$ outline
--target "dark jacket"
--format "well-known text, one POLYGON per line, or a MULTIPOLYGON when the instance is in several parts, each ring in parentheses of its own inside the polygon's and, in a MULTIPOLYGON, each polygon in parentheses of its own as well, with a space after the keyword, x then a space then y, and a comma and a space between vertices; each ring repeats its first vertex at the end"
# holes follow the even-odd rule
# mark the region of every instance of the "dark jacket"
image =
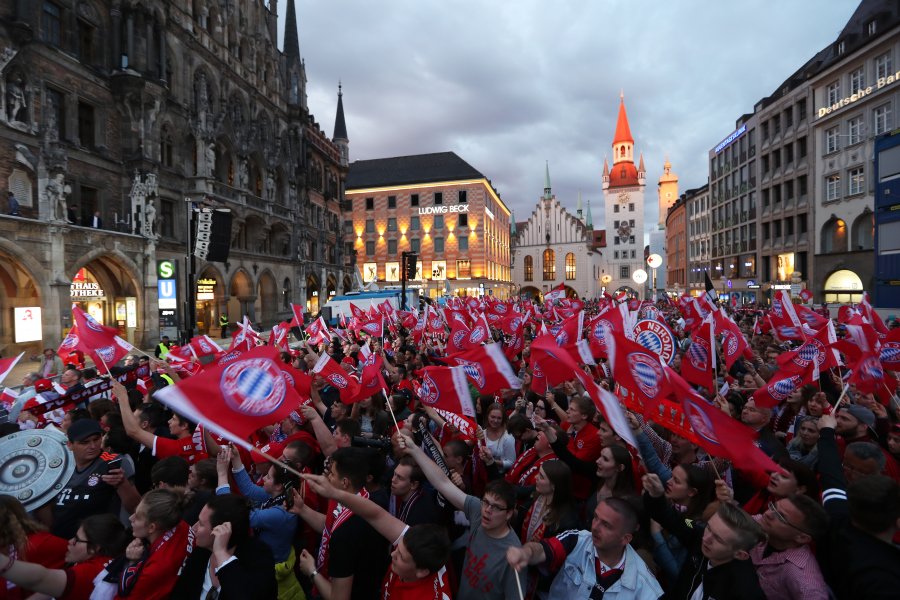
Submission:
POLYGON ((702 581, 703 587, 703 599, 764 600, 765 596, 760 586, 755 567, 750 560, 733 560, 713 568, 708 568, 708 560, 703 555, 701 549, 705 523, 693 521, 689 523, 664 497, 654 499, 645 493, 643 499, 649 517, 658 522, 669 533, 676 536, 689 554, 674 585, 665 595, 666 599, 688 600, 702 581))
MULTIPOLYGON (((235 550, 236 560, 229 563, 219 570, 217 574, 221 587, 218 600, 275 600, 278 595, 273 554, 268 546, 257 538, 251 538, 235 550)), ((172 600, 199 600, 211 551, 201 548, 196 548, 188 557, 170 598, 172 600)))
POLYGON ((817 447, 819 455, 818 467, 823 489, 823 505, 831 520, 827 536, 817 545, 817 557, 827 583, 839 599, 853 599, 857 598, 876 599, 897 598, 900 582, 900 549, 879 539, 855 526, 850 519, 845 480, 834 429, 822 427, 817 447))

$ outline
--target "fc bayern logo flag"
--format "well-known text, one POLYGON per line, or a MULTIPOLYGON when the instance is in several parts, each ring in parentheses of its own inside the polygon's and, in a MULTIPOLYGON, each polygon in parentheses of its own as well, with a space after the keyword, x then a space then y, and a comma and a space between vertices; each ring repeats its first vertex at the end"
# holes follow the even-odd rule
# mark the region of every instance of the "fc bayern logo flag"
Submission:
POLYGON ((675 338, 668 326, 654 319, 647 319, 639 321, 635 326, 634 331, 634 340, 643 347, 658 355, 667 364, 673 360, 675 353, 675 338))
POLYGON ((199 374, 157 391, 154 397, 177 413, 190 420, 204 425, 217 434, 245 447, 249 445, 246 440, 257 429, 282 421, 298 406, 300 398, 283 374, 278 349, 270 346, 261 346, 242 354, 232 362, 221 365, 208 367, 199 374))
POLYGON ((500 345, 492 343, 483 346, 479 346, 463 353, 448 357, 450 362, 463 367, 467 377, 479 390, 480 394, 493 394, 502 389, 521 389, 522 382, 515 374, 500 345))
POLYGON ((474 418, 476 417, 463 367, 426 367, 421 372, 419 384, 416 388, 418 400, 426 405, 474 418))

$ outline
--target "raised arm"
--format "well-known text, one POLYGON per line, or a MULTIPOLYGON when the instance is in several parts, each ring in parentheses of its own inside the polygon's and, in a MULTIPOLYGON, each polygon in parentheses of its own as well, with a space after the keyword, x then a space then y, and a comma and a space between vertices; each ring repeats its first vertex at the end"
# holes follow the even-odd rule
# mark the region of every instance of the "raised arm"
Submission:
POLYGON ((323 456, 328 457, 338 449, 331 432, 316 409, 310 406, 304 406, 300 409, 303 416, 311 425, 317 441, 321 449, 323 456))
POLYGON ((400 434, 400 447, 406 450, 409 455, 413 457, 433 487, 457 509, 463 510, 467 495, 455 485, 443 472, 437 464, 428 457, 422 449, 417 446, 410 437, 400 434))
POLYGON ((350 509, 369 523, 384 537, 393 544, 402 534, 407 525, 370 500, 359 495, 336 489, 330 484, 325 476, 320 475, 304 474, 303 478, 316 494, 322 497, 333 499, 350 509))
POLYGON ((6 580, 24 589, 54 597, 61 597, 65 592, 67 581, 67 576, 64 570, 56 569, 49 569, 39 564, 12 559, 5 554, 0 554, 0 571, 6 580))
POLYGON ((112 390, 119 407, 124 427, 127 434, 133 439, 149 448, 153 448, 155 435, 142 429, 135 413, 130 406, 126 389, 119 381, 112 380, 112 390))

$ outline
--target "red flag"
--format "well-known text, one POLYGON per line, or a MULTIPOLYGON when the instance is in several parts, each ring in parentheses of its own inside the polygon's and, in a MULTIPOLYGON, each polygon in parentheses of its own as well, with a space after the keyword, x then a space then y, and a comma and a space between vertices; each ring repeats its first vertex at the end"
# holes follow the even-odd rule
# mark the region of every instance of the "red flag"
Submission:
POLYGON ((825 318, 809 308, 802 305, 795 305, 796 312, 798 317, 801 321, 812 329, 817 331, 831 321, 825 318))
POLYGON ((207 335, 203 335, 201 336, 196 336, 191 339, 189 346, 197 358, 210 356, 214 356, 221 353, 222 351, 218 344, 207 335))
POLYGON ((67 360, 70 354, 78 348, 79 344, 79 339, 77 333, 77 325, 73 325, 69 332, 62 342, 57 350, 57 352, 63 364, 67 364, 67 360))
POLYGON ((312 372, 321 376, 332 386, 338 390, 342 402, 346 403, 350 403, 358 397, 361 388, 359 381, 343 370, 343 368, 327 354, 324 352, 312 370, 312 372))
POLYGON ((212 431, 245 447, 249 446, 247 439, 254 431, 285 419, 298 405, 300 399, 282 375, 283 365, 275 348, 261 345, 228 364, 208 367, 199 374, 157 391, 154 397, 178 414, 194 422, 201 423, 212 431))
POLYGON ((772 408, 779 405, 792 395, 795 390, 804 384, 804 380, 811 379, 812 363, 808 367, 802 370, 798 368, 792 369, 783 369, 764 386, 756 390, 753 395, 754 402, 758 406, 766 408, 772 408))
POLYGON ((473 348, 465 352, 447 357, 449 363, 462 366, 467 377, 478 389, 481 394, 493 394, 502 389, 520 389, 522 382, 513 371, 499 344, 492 343, 473 348))
POLYGON ((677 373, 667 367, 666 371, 676 398, 680 401, 698 442, 710 455, 728 458, 738 469, 767 472, 782 470, 754 444, 758 434, 747 426, 723 413, 720 409, 709 403, 692 389, 677 373))
POLYGON ((544 302, 551 302, 556 300, 560 300, 564 298, 566 294, 565 285, 564 283, 560 283, 559 285, 555 287, 550 291, 544 294, 544 302))
POLYGON ((613 376, 617 383, 633 394, 642 402, 653 403, 667 396, 670 389, 659 357, 633 341, 626 338, 624 334, 614 333, 608 339, 610 347, 609 358, 612 368, 613 376))
POLYGON ((459 431, 461 435, 474 441, 476 437, 477 427, 477 423, 471 418, 439 408, 435 408, 435 411, 449 424, 459 431))
POLYGON ((303 307, 299 305, 291 303, 291 309, 294 316, 290 323, 290 327, 302 327, 304 322, 303 315, 303 307))
POLYGON ((616 433, 634 448, 638 447, 626 417, 616 396, 600 386, 587 374, 578 368, 574 373, 596 406, 616 433))
POLYGON ((4 406, 8 409, 13 406, 18 397, 18 393, 11 388, 5 387, 0 395, 0 405, 4 406))
POLYGON ((361 309, 355 305, 351 302, 349 305, 351 312, 351 318, 361 319, 361 320, 366 318, 366 313, 361 309))
POLYGON ((813 294, 811 290, 807 289, 804 289, 800 291, 800 298, 804 301, 802 302, 807 303, 811 301, 813 297, 813 294))
POLYGON ((752 354, 749 350, 749 346, 742 332, 736 323, 722 311, 716 311, 714 315, 715 327, 722 335, 722 350, 725 357, 726 370, 730 370, 735 361, 742 356, 752 359, 752 354))
POLYGON ((608 357, 608 345, 607 341, 612 333, 616 332, 624 334, 625 330, 624 320, 622 310, 617 306, 609 306, 590 321, 588 325, 589 336, 591 351, 595 356, 608 357))
POLYGON ((368 334, 369 336, 379 338, 384 336, 384 316, 378 316, 360 324, 358 329, 368 334))
POLYGON ((371 396, 380 392, 387 392, 389 389, 382 375, 383 359, 378 355, 370 354, 360 363, 362 367, 362 373, 360 379, 360 390, 357 397, 351 399, 350 402, 357 402, 371 397, 371 396))
POLYGON ((885 369, 893 371, 900 371, 900 328, 893 328, 887 335, 882 342, 880 353, 880 360, 885 369))
POLYGON ((428 406, 444 409, 457 414, 461 414, 472 418, 476 417, 463 367, 427 367, 422 369, 420 382, 416 389, 416 393, 419 401, 428 406))
POLYGON ((5 359, 0 359, 0 384, 6 378, 19 361, 24 354, 24 351, 17 356, 18 357, 5 359))
POLYGON ((691 334, 691 342, 682 358, 681 367, 681 375, 687 381, 711 391, 715 390, 714 351, 711 338, 711 323, 706 322, 691 334))
POLYGON ((880 316, 874 310, 868 299, 868 292, 864 291, 860 302, 858 306, 861 313, 881 336, 886 335, 889 331, 880 316))
POLYGON ((818 381, 820 371, 837 367, 841 364, 836 352, 831 346, 836 340, 832 323, 829 321, 822 329, 811 336, 798 348, 794 351, 783 353, 776 358, 776 362, 781 366, 793 370, 800 369, 805 372, 809 366, 813 367, 810 376, 811 382, 818 381))
POLYGON ((575 378, 574 371, 579 370, 579 366, 568 350, 560 347, 553 336, 549 334, 543 334, 533 340, 530 349, 530 359, 532 366, 539 364, 548 385, 555 386, 575 378))
POLYGON ((90 356, 99 369, 105 369, 108 373, 108 367, 115 364, 129 353, 134 348, 131 344, 118 336, 118 330, 102 325, 76 305, 73 305, 73 318, 78 330, 78 347, 90 356))
POLYGON ((289 327, 286 327, 280 324, 274 324, 269 334, 268 344, 277 347, 283 351, 289 351, 288 340, 289 327))

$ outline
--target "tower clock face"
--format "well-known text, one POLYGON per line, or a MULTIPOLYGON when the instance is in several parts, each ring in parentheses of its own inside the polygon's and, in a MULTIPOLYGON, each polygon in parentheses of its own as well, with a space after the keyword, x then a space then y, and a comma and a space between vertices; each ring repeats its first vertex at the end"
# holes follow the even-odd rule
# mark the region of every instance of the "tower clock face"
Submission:
POLYGON ((623 205, 629 201, 629 196, 627 193, 623 192, 618 195, 618 199, 619 203, 623 205))

